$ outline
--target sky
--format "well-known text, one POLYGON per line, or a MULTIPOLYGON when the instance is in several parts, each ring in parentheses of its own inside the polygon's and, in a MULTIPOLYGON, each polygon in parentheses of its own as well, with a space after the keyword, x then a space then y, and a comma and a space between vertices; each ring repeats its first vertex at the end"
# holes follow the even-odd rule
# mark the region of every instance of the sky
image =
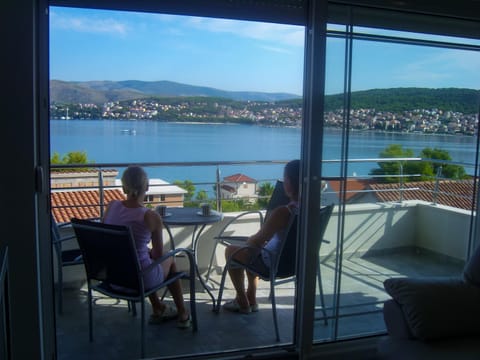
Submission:
MULTIPOLYGON (((304 28, 299 26, 209 18, 55 7, 50 7, 50 78, 63 81, 128 80, 159 81, 166 80, 192 85, 205 86, 231 91, 281 92, 300 95, 303 91, 304 49, 304 28)), ((480 52, 363 41, 355 41, 353 49, 352 91, 379 88, 408 87, 423 87, 434 88, 451 87, 480 89, 480 52)), ((327 43, 326 94, 342 93, 344 84, 344 61, 345 41, 331 38, 327 43)))

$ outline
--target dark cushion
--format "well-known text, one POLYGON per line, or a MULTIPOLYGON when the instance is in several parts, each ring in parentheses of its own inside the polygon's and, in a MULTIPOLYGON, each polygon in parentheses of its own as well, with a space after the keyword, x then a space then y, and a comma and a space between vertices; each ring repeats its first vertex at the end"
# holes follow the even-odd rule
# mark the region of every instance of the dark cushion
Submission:
POLYGON ((384 281, 384 287, 388 294, 400 305, 410 332, 416 338, 423 340, 434 339, 471 334, 480 334, 480 289, 465 282, 459 278, 393 278, 384 281))
POLYGON ((409 339, 414 338, 409 329, 409 326, 406 321, 403 313, 402 306, 394 300, 391 299, 384 302, 383 309, 383 313, 384 319, 386 326, 388 332, 391 337, 401 339, 409 339))
POLYGON ((480 287, 480 245, 475 251, 472 256, 466 264, 464 268, 463 276, 464 276, 465 281, 473 285, 478 286, 480 287))

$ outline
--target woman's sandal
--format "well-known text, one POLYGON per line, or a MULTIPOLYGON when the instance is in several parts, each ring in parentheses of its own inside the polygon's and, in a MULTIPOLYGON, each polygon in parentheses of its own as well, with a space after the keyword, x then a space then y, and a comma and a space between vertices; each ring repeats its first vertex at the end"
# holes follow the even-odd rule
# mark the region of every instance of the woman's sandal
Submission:
POLYGON ((165 305, 165 307, 162 313, 158 314, 152 314, 149 319, 149 324, 159 324, 165 321, 171 320, 177 318, 178 314, 177 310, 173 307, 168 305, 165 305))
POLYGON ((187 319, 183 320, 177 320, 177 328, 183 329, 187 329, 191 327, 192 323, 192 321, 190 315, 189 315, 187 319))

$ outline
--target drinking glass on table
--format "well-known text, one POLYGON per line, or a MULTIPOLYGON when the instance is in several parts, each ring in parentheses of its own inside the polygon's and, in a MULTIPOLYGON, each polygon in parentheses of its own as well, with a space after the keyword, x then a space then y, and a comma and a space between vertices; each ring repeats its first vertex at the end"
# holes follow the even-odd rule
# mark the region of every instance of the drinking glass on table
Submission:
POLYGON ((166 213, 167 206, 163 205, 159 205, 157 209, 161 217, 165 217, 166 213))
POLYGON ((205 216, 210 216, 210 204, 206 203, 202 203, 204 204, 201 204, 202 215, 205 216))

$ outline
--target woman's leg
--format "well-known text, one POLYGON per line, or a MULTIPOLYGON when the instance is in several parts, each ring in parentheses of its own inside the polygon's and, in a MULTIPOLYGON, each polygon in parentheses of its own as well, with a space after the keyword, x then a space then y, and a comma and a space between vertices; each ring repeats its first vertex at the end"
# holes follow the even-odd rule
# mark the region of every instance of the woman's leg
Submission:
MULTIPOLYGON (((182 321, 188 319, 190 313, 186 309, 184 303, 183 293, 181 283, 179 279, 172 283, 167 286, 172 296, 178 312, 178 319, 182 321)), ((169 274, 177 272, 176 265, 172 256, 161 263, 163 270, 165 279, 169 274)))
POLYGON ((255 305, 256 305, 256 292, 258 285, 258 276, 248 271, 247 272, 248 285, 246 295, 250 306, 255 305))
MULTIPOLYGON (((239 268, 229 268, 228 271, 232 282, 236 291, 236 299, 239 305, 243 309, 249 309, 249 302, 245 290, 245 273, 243 269, 239 268)), ((247 262, 250 256, 247 251, 246 251, 235 254, 235 259, 242 262, 247 262)), ((236 250, 237 251, 240 247, 239 246, 229 245, 225 251, 225 256, 228 260, 236 250)))
POLYGON ((158 315, 162 314, 165 308, 165 304, 162 303, 158 297, 158 296, 157 292, 150 294, 148 297, 150 301, 152 306, 153 314, 158 315))

